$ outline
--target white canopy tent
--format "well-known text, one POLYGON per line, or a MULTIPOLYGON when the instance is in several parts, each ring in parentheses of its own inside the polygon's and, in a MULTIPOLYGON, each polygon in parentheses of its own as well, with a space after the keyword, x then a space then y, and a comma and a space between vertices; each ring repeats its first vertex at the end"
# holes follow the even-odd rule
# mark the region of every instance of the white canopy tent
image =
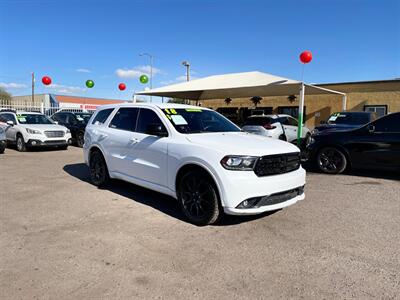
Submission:
POLYGON ((299 113, 299 126, 298 135, 301 136, 303 115, 304 97, 305 91, 309 94, 337 94, 342 95, 343 103, 342 102, 343 110, 346 110, 346 94, 336 91, 319 87, 299 81, 286 78, 256 71, 252 72, 235 73, 211 76, 186 82, 171 85, 144 91, 136 93, 136 95, 142 95, 168 97, 195 100, 202 100, 232 98, 238 98, 258 96, 284 96, 300 94, 299 113))

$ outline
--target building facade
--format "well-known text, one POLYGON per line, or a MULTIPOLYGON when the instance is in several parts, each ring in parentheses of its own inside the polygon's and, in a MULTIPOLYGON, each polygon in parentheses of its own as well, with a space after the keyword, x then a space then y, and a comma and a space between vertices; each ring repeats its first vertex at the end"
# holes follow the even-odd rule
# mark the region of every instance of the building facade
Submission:
MULTIPOLYGON (((392 80, 354 82, 315 84, 317 86, 345 93, 347 97, 347 104, 346 106, 348 111, 373 111, 380 115, 396 112, 400 111, 400 79, 392 80)), ((248 98, 216 99, 200 101, 201 105, 218 111, 239 125, 243 122, 245 118, 253 114, 289 114, 297 118, 299 99, 299 95, 291 95, 275 97, 263 97, 259 99, 256 94, 252 99, 248 98)), ((333 94, 307 95, 307 87, 305 93, 305 97, 304 118, 306 125, 312 128, 328 118, 332 113, 342 111, 342 96, 333 94)))

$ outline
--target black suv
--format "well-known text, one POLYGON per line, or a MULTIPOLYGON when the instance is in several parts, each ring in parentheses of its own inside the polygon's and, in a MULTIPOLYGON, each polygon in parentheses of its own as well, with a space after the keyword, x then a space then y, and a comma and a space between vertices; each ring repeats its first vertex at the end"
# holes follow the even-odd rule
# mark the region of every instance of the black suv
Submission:
POLYGON ((357 129, 347 130, 323 131, 313 135, 307 148, 310 160, 316 163, 320 170, 325 173, 336 174, 343 172, 347 167, 356 168, 381 169, 400 171, 400 112, 396 112, 382 117, 357 129))
POLYGON ((346 111, 344 112, 338 112, 334 113, 329 117, 327 121, 321 121, 321 125, 315 127, 313 133, 315 133, 327 130, 342 130, 353 129, 358 128, 364 125, 377 119, 376 113, 372 112, 352 112, 346 111))
POLYGON ((92 115, 91 113, 75 112, 66 112, 62 111, 54 114, 51 118, 59 124, 64 126, 68 128, 71 132, 72 142, 79 147, 83 147, 84 141, 84 135, 86 126, 89 120, 92 115))

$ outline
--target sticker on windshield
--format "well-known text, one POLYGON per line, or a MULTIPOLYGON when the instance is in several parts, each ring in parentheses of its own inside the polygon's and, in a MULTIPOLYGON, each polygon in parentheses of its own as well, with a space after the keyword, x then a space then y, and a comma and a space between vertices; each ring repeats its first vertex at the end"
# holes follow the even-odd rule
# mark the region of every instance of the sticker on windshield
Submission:
POLYGON ((338 116, 337 115, 333 115, 327 120, 330 121, 335 121, 336 120, 338 116))
POLYGON ((22 122, 26 122, 26 120, 25 116, 19 115, 17 115, 17 117, 18 121, 22 122))
POLYGON ((177 114, 176 110, 174 109, 164 109, 164 111, 168 114, 177 114))
POLYGON ((83 121, 85 120, 81 117, 77 116, 77 120, 79 121, 83 121))
POLYGON ((175 114, 177 115, 172 115, 170 116, 172 120, 175 125, 188 125, 187 121, 185 120, 183 116, 179 115, 175 114))
POLYGON ((202 109, 191 108, 189 109, 184 109, 188 112, 202 112, 202 109))

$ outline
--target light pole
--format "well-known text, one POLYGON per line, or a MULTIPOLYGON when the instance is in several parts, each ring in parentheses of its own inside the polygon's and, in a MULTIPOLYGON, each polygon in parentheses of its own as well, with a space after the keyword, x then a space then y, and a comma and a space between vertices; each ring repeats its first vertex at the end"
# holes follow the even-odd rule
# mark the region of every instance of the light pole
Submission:
MULTIPOLYGON (((142 53, 138 55, 141 56, 148 56, 150 60, 150 89, 152 89, 152 85, 153 69, 153 64, 154 56, 148 53, 142 53)), ((150 102, 152 102, 152 96, 150 96, 150 102)))
POLYGON ((186 77, 187 81, 190 81, 190 63, 188 61, 184 61, 183 60, 182 65, 186 67, 186 77))
MULTIPOLYGON (((188 61, 184 61, 183 60, 182 65, 186 67, 186 80, 187 82, 190 81, 190 63, 188 61)), ((190 103, 189 99, 188 102, 190 103)))

